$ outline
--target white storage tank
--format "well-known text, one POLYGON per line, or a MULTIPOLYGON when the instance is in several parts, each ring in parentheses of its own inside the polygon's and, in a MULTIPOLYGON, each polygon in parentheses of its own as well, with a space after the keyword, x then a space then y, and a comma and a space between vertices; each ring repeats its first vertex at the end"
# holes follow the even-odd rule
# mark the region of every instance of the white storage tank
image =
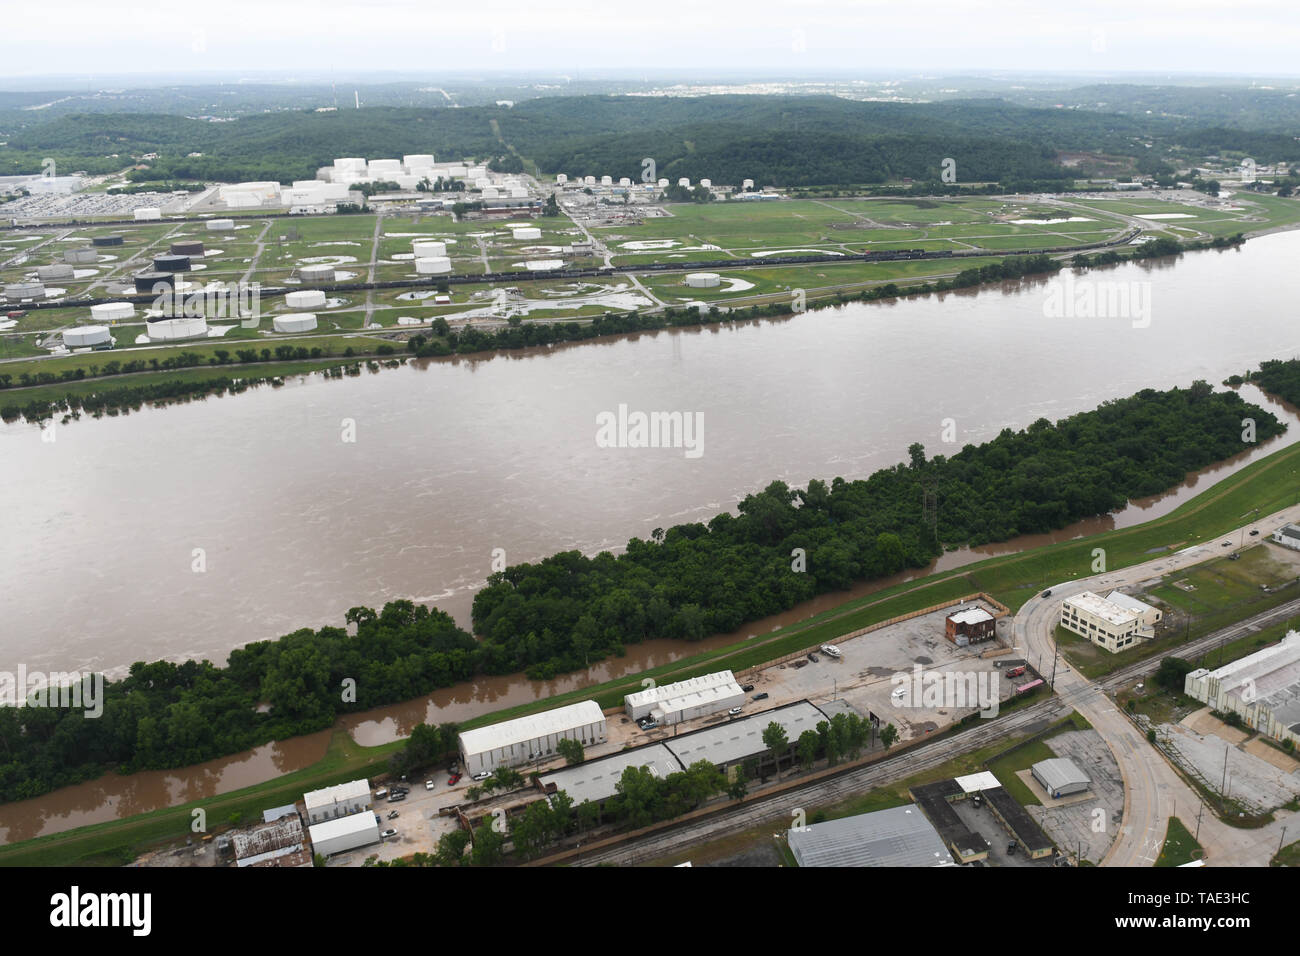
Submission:
POLYGON ((415 240, 412 244, 412 251, 416 258, 441 257, 448 255, 445 242, 434 240, 415 240))
POLYGON ((690 178, 683 177, 678 179, 678 186, 686 188, 690 188, 691 184, 690 178))
POLYGON ((700 179, 700 186, 704 188, 711 188, 712 184, 711 179, 700 179))
POLYGON ((158 207, 142 207, 134 209, 134 221, 149 221, 161 219, 161 209, 158 207))
POLYGON ((59 263, 50 265, 38 266, 36 271, 38 278, 44 281, 51 280, 72 279, 74 276, 74 271, 72 265, 65 263, 59 263))
POLYGON ((275 332, 283 332, 300 333, 315 330, 317 326, 317 318, 315 314, 307 313, 291 313, 273 317, 273 327, 275 332))
POLYGON ((479 179, 487 176, 487 171, 486 166, 472 166, 467 168, 467 177, 473 179, 479 179))
POLYGON ((36 281, 24 281, 4 285, 5 298, 12 302, 28 299, 44 298, 45 290, 43 283, 36 281))
POLYGON ((567 174, 560 173, 556 177, 556 183, 562 185, 568 183, 568 178, 567 174))
POLYGON ((417 274, 437 274, 448 273, 452 271, 451 260, 445 256, 422 257, 415 261, 417 274))
POLYGON ((657 182, 658 188, 667 188, 670 184, 669 180, 665 178, 660 178, 657 182))
POLYGON ((483 199, 494 199, 499 198, 499 190, 494 187, 488 186, 481 189, 483 199))
POLYGON ((310 264, 301 266, 297 269, 298 277, 307 282, 334 282, 336 278, 335 266, 320 264, 310 264))
POLYGON ((619 180, 619 187, 630 187, 632 184, 630 178, 626 177, 621 177, 619 180))
POLYGON ((685 283, 688 287, 695 288, 712 288, 720 286, 721 278, 719 274, 707 272, 700 272, 698 273, 690 273, 685 276, 685 283))
POLYGON ((326 302, 325 292, 320 290, 296 290, 287 293, 285 297, 285 304, 291 308, 316 308, 325 306, 326 302))
POLYGON ((600 184, 603 186, 611 186, 613 182, 612 177, 608 175, 601 176, 600 184))
POLYGON ((511 198, 528 198, 528 190, 522 186, 513 186, 508 189, 510 199, 511 198))
POLYGON ((586 186, 592 186, 596 185, 596 178, 590 175, 585 177, 583 181, 586 186))
POLYGON ((128 302, 109 302, 90 306, 91 317, 94 322, 101 324, 109 324, 131 318, 135 315, 134 306, 128 302))
POLYGON ((435 158, 433 154, 405 154, 402 159, 402 164, 408 169, 415 167, 432 167, 435 163, 435 158))
POLYGON ((537 227, 518 227, 513 230, 513 238, 517 240, 539 240, 542 236, 541 229, 537 227))
POLYGON ((180 317, 149 322, 147 326, 147 335, 150 341, 175 341, 206 337, 208 329, 206 319, 198 317, 180 317))
POLYGON ((207 230, 215 232, 230 231, 234 231, 234 220, 226 218, 208 220, 206 224, 207 230))
POLYGON ((65 330, 62 334, 63 344, 69 348, 77 348, 92 347, 112 342, 111 332, 107 327, 99 325, 88 325, 65 330))
POLYGON ((76 265, 83 265, 94 264, 98 262, 98 255, 92 248, 77 249, 67 250, 64 254, 64 261, 69 264, 76 265))
POLYGON ((742 185, 742 189, 747 191, 754 189, 754 180, 748 178, 743 180, 742 185))

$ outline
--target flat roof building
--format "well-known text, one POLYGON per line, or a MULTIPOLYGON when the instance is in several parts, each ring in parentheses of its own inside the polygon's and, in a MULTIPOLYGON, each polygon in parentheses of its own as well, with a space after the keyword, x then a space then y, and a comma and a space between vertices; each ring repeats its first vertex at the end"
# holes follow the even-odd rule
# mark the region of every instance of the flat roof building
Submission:
POLYGON ((1055 799, 1090 790, 1092 780, 1069 758, 1056 757, 1041 761, 1031 766, 1031 774, 1051 797, 1055 799))
POLYGON ((948 616, 945 622, 945 635, 948 640, 959 646, 963 646, 995 638, 995 620, 993 615, 983 608, 975 607, 963 607, 948 616))
POLYGON ((1292 549, 1300 550, 1300 526, 1293 524, 1287 524, 1275 531, 1270 537, 1273 542, 1292 549))
POLYGON ((791 829, 787 833, 790 848, 800 867, 918 867, 953 866, 954 862, 938 832, 915 805, 907 805, 791 829))
POLYGON ((645 767, 660 780, 685 769, 684 765, 662 744, 653 744, 590 761, 541 776, 540 781, 548 793, 562 789, 577 805, 587 800, 600 804, 617 793, 616 787, 627 767, 645 767))
POLYGON ((1185 693, 1219 711, 1239 713, 1247 726, 1281 742, 1290 739, 1300 746, 1300 632, 1291 631, 1279 643, 1213 670, 1202 668, 1191 671, 1185 676, 1185 693))
POLYGON ((635 721, 648 716, 663 724, 671 724, 740 706, 746 697, 729 669, 665 685, 654 687, 624 697, 626 714, 635 721))
POLYGON ((598 704, 589 700, 463 732, 459 737, 461 755, 468 773, 490 772, 501 766, 517 766, 555 753, 555 747, 560 739, 575 739, 585 746, 606 742, 606 720, 598 704))
POLYGON ((313 825, 308 829, 314 853, 327 857, 333 854, 378 842, 380 838, 379 822, 375 813, 368 810, 313 825))
POLYGON ((1161 611, 1118 591, 1112 591, 1106 598, 1091 591, 1086 591, 1062 601, 1060 625, 1087 638, 1093 643, 1113 653, 1117 653, 1130 647, 1139 640, 1154 638, 1154 627, 1162 618, 1161 611))
POLYGON ((803 732, 816 729, 817 724, 828 719, 823 712, 807 701, 801 701, 787 706, 736 719, 666 740, 664 744, 685 767, 699 760, 707 760, 722 769, 763 754, 769 750, 762 740, 762 732, 774 721, 782 726, 790 743, 794 743, 803 732))

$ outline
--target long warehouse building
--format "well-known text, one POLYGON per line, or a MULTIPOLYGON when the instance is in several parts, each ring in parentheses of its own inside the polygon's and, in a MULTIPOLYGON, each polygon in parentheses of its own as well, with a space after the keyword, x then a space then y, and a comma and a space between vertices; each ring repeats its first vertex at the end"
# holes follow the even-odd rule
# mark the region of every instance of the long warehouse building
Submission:
POLYGON ((536 758, 554 755, 557 742, 562 739, 576 740, 586 746, 605 742, 607 729, 605 718, 598 704, 590 700, 464 732, 459 735, 460 751, 464 765, 470 774, 489 772, 503 766, 510 767, 520 765, 536 758))
POLYGON ((634 720, 649 716, 661 724, 672 724, 740 706, 745 700, 745 694, 729 669, 666 685, 653 687, 624 697, 627 716, 634 720))

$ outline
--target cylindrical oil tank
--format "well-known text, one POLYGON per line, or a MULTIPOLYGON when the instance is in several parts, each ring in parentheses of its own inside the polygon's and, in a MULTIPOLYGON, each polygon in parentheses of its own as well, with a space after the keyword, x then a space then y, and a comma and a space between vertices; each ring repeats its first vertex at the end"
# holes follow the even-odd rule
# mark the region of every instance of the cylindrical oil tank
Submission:
POLYGON ((700 180, 700 186, 704 188, 711 188, 712 184, 711 179, 704 178, 700 180))
POLYGON ((107 327, 100 325, 88 325, 66 330, 62 333, 63 344, 69 348, 88 347, 105 344, 112 340, 111 332, 107 327))
POLYGON ((36 281, 24 281, 4 285, 4 293, 7 300, 16 302, 25 299, 35 299, 44 297, 45 291, 43 283, 36 281))
POLYGON ((37 267, 37 276, 42 280, 52 280, 71 279, 75 276, 73 268, 70 264, 62 263, 40 266, 37 267))
POLYGON ((134 275, 134 284, 137 292, 153 292, 156 286, 160 284, 170 288, 175 286, 174 274, 167 272, 145 272, 134 275))
POLYGON ((690 179, 686 177, 683 177, 678 179, 678 186, 686 188, 690 188, 691 183, 690 179))
POLYGON ((685 276, 685 283, 688 287, 697 288, 712 288, 720 286, 721 278, 718 273, 700 272, 698 273, 690 273, 685 276))
POLYGON ((536 240, 540 239, 542 234, 540 228, 536 227, 518 227, 513 230, 513 238, 517 240, 536 240))
POLYGON ((286 305, 291 308, 310 308, 323 307, 326 303, 326 296, 323 290, 296 290, 286 293, 285 298, 286 305))
POLYGON ((213 232, 232 231, 234 228, 234 220, 225 218, 209 220, 206 224, 207 230, 213 232))
POLYGON ((317 318, 315 314, 307 313, 295 313, 275 316, 272 321, 275 332, 305 332, 317 329, 317 318))
POLYGON ((444 255, 415 259, 416 270, 418 274, 438 274, 451 272, 452 268, 450 259, 444 255))
POLYGON ((128 302, 109 302, 90 306, 91 317, 93 321, 99 324, 108 323, 125 320, 133 317, 135 313, 133 305, 128 302))
POLYGON ((98 254, 91 248, 82 248, 64 251, 64 261, 69 264, 78 265, 83 265, 94 264, 98 262, 98 254))
POLYGON ((336 277, 336 271, 334 266, 321 264, 311 264, 298 267, 297 272, 299 278, 305 281, 316 282, 334 282, 336 277))
POLYGON ((173 341, 206 337, 208 329, 206 319, 196 317, 184 317, 182 318, 168 318, 149 322, 147 326, 147 334, 150 341, 173 341))
POLYGON ((137 221, 152 221, 161 219, 161 209, 157 207, 142 207, 134 210, 134 219, 137 221))
POLYGON ((123 245, 124 241, 124 237, 119 234, 92 237, 92 246, 99 247, 110 247, 123 245))
POLYGON ((445 243, 441 241, 431 240, 415 240, 412 244, 412 251, 417 258, 446 256, 447 252, 445 243))
POLYGON ((153 260, 154 269, 161 272, 177 273, 190 271, 191 261, 188 255, 178 255, 168 254, 155 256, 153 260))
POLYGON ((174 255, 197 257, 202 257, 204 254, 204 242, 196 240, 182 240, 171 243, 169 248, 169 252, 174 255))

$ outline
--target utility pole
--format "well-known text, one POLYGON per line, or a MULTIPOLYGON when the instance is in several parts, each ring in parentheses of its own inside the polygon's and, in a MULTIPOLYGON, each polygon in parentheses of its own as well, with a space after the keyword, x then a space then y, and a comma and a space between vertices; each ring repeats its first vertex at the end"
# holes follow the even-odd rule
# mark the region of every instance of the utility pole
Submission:
POLYGON ((1221 782, 1221 795, 1226 797, 1225 788, 1226 788, 1228 753, 1228 745, 1225 743, 1224 762, 1223 772, 1221 782))
POLYGON ((1279 842, 1278 853, 1282 851, 1284 844, 1285 838, 1286 828, 1285 825, 1282 829, 1281 837, 1279 842))
MULTIPOLYGON (((1196 830, 1194 836, 1195 840, 1199 841, 1199 828, 1204 807, 1202 802, 1198 810, 1196 825, 1196 830)), ((1283 834, 1285 831, 1284 827, 1283 834)))

